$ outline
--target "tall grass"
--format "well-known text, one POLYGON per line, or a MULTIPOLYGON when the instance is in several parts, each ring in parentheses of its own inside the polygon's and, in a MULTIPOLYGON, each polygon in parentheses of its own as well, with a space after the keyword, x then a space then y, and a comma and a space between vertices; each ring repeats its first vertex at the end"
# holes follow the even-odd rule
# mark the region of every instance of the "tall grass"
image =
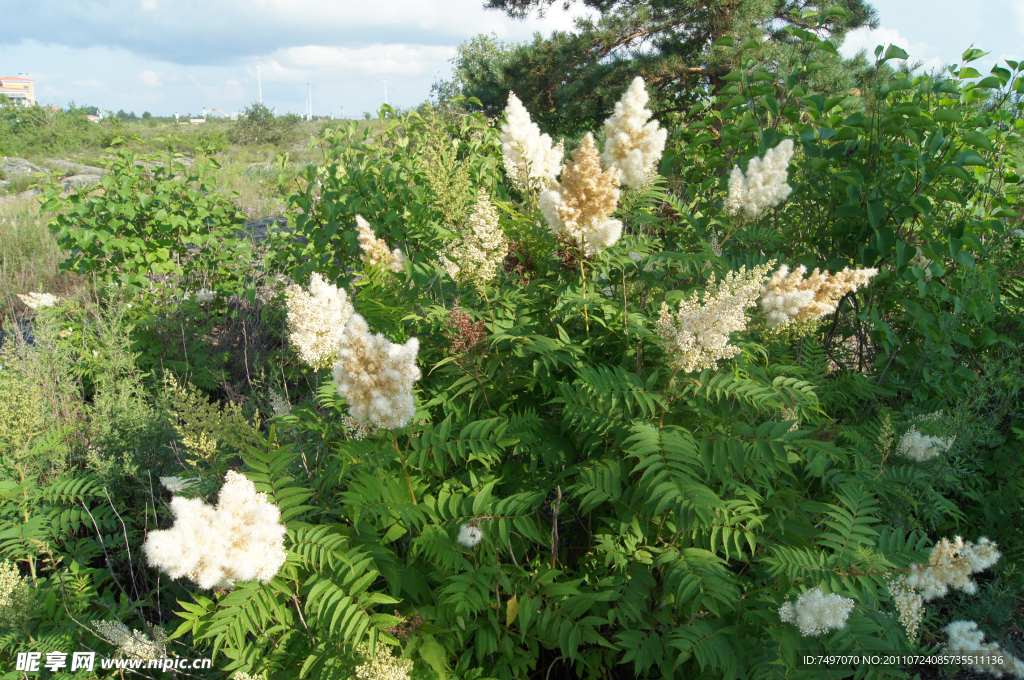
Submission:
POLYGON ((19 319, 24 311, 24 305, 18 301, 17 295, 32 292, 46 292, 61 296, 68 296, 80 288, 84 283, 81 277, 71 274, 59 275, 57 266, 64 259, 64 255, 46 225, 46 217, 40 215, 38 200, 33 197, 0 199, 0 321, 12 315, 19 319))

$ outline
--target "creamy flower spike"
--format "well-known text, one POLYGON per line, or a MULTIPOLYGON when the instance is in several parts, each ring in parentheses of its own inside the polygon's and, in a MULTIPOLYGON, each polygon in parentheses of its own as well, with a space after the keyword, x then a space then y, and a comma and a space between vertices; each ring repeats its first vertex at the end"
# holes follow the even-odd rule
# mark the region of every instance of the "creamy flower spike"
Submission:
POLYGON ((152 626, 153 635, 155 639, 151 639, 149 635, 140 631, 132 630, 119 621, 93 621, 92 624, 97 635, 118 648, 118 652, 131 659, 153 659, 165 656, 167 638, 163 629, 157 626, 152 626))
POLYGON ((746 175, 736 164, 730 176, 728 197, 726 201, 726 211, 732 214, 739 214, 748 219, 756 219, 767 209, 779 204, 789 196, 792 190, 787 181, 789 163, 795 150, 792 139, 786 139, 765 154, 763 159, 755 157, 749 161, 746 175))
POLYGON ((345 291, 327 282, 318 274, 313 273, 308 292, 299 286, 290 286, 287 292, 287 318, 290 334, 290 339, 302 361, 313 368, 326 368, 335 361, 344 339, 345 327, 354 310, 345 291))
POLYGON ((563 166, 561 182, 552 179, 549 190, 540 195, 539 206, 553 233, 563 236, 572 243, 578 245, 583 244, 587 255, 592 255, 615 243, 622 234, 622 221, 609 219, 617 207, 620 194, 619 187, 621 172, 618 168, 611 168, 606 171, 601 170, 600 158, 592 134, 588 133, 579 148, 573 152, 573 159, 563 166))
POLYGON ((170 505, 176 521, 170 529, 151 532, 143 547, 149 563, 175 579, 185 576, 204 589, 215 588, 232 589, 236 581, 258 580, 267 584, 287 559, 283 544, 285 528, 280 522, 280 512, 276 506, 268 502, 265 493, 256 493, 253 483, 241 474, 229 470, 216 507, 210 506, 200 499, 173 498, 170 505))
POLYGON ((974 621, 961 621, 950 622, 943 630, 947 633, 948 639, 944 652, 948 655, 959 657, 974 657, 973 670, 977 672, 989 672, 1000 678, 1006 672, 1017 678, 1024 678, 1024 661, 1003 650, 997 642, 984 642, 985 636, 974 621))
POLYGON ((690 299, 681 301, 677 314, 673 314, 664 302, 655 330, 665 343, 670 366, 673 370, 687 372, 717 367, 718 360, 730 358, 739 353, 739 348, 729 344, 729 333, 746 329, 747 321, 744 310, 753 305, 760 294, 769 269, 774 265, 773 261, 747 272, 744 266, 737 272, 729 272, 717 286, 713 274, 709 280, 704 303, 700 303, 698 292, 694 291, 690 299))
POLYGON ((467 220, 462 232, 446 249, 440 258, 442 266, 452 279, 460 283, 470 283, 483 286, 494 278, 507 253, 505 236, 500 226, 498 215, 486 192, 480 188, 477 198, 477 203, 473 213, 467 220))
POLYGON ((554 146, 549 135, 541 133, 539 127, 531 121, 529 114, 515 94, 510 91, 506 110, 507 122, 501 126, 502 132, 500 136, 504 166, 510 182, 521 191, 546 188, 549 182, 556 177, 560 169, 565 148, 561 142, 554 146))
POLYGON ((926 565, 913 564, 907 580, 907 585, 921 592, 922 599, 926 602, 946 595, 951 587, 969 594, 977 594, 977 585, 970 575, 984 570, 994 565, 1001 556, 996 544, 983 537, 977 544, 966 542, 958 536, 952 541, 944 538, 935 545, 926 565))
POLYGON ((60 299, 53 295, 48 293, 43 293, 31 292, 26 295, 18 294, 17 296, 29 309, 34 310, 41 307, 49 307, 54 306, 60 302, 60 299))
POLYGON ((643 78, 638 76, 632 82, 630 87, 616 105, 614 114, 605 122, 606 140, 602 158, 606 168, 617 168, 622 172, 621 185, 637 188, 645 186, 650 180, 662 155, 667 138, 667 130, 660 129, 657 120, 650 120, 653 114, 646 106, 649 99, 643 78))
POLYGON ((846 269, 835 274, 817 268, 805 279, 807 269, 802 265, 791 271, 788 265, 783 264, 766 284, 761 294, 760 305, 765 313, 767 325, 771 327, 783 327, 795 321, 808 321, 822 317, 835 311, 839 300, 842 296, 863 286, 878 273, 877 269, 846 269))
POLYGON ((414 382, 422 376, 417 364, 419 340, 411 337, 404 345, 393 344, 381 334, 371 334, 364 318, 358 314, 353 314, 346 327, 345 342, 339 353, 339 359, 334 366, 333 375, 338 391, 348 402, 348 415, 356 421, 370 422, 375 426, 393 430, 407 425, 416 411, 411 391, 414 382))
POLYGON ((918 462, 923 462, 939 455, 949 450, 955 441, 955 437, 947 438, 925 435, 918 431, 914 425, 902 436, 897 454, 918 462))
POLYGON ((405 258, 400 249, 396 248, 389 252, 387 242, 382 239, 378 239, 369 223, 360 215, 356 215, 356 221, 359 235, 358 240, 363 253, 363 259, 365 266, 370 267, 380 264, 394 273, 401 273, 405 271, 405 258))
POLYGON ((804 636, 818 636, 830 630, 837 630, 845 628, 847 619, 855 604, 852 599, 842 597, 836 594, 824 594, 818 587, 801 594, 795 605, 788 601, 780 607, 778 611, 781 620, 798 626, 804 636))

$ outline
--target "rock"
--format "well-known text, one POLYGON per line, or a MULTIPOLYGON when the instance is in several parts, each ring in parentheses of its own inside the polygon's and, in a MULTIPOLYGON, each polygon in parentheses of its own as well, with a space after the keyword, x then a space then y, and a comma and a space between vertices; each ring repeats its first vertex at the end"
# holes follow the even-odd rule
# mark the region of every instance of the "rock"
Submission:
POLYGON ((25 159, 14 157, 3 157, 0 160, 0 169, 9 177, 24 175, 30 175, 41 172, 49 174, 50 170, 34 164, 25 159))
POLYGON ((102 175, 106 172, 104 169, 92 166, 83 165, 66 159, 60 159, 46 162, 65 173, 70 172, 74 175, 102 175))
POLYGON ((60 183, 62 184, 66 193, 73 188, 81 186, 91 186, 101 181, 103 174, 77 174, 62 179, 60 183))

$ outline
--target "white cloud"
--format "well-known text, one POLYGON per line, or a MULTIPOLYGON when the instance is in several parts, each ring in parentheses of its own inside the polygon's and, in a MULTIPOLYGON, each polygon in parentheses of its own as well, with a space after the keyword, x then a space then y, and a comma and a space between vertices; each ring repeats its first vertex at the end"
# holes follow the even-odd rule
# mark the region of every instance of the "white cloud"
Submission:
POLYGON ((157 0, 141 0, 140 5, 142 9, 152 11, 158 9, 158 4, 157 0))
POLYGON ((283 49, 271 54, 269 74, 275 79, 284 78, 301 73, 311 73, 325 71, 340 71, 370 75, 401 74, 405 76, 415 76, 431 72, 454 56, 456 52, 455 47, 396 44, 392 45, 376 45, 360 48, 351 48, 313 45, 283 49))
POLYGON ((84 88, 94 88, 103 87, 106 83, 93 78, 92 79, 82 80, 77 80, 73 81, 73 85, 84 88))
POLYGON ((910 56, 911 61, 922 58, 930 49, 926 43, 919 43, 911 44, 909 40, 901 35, 898 30, 881 27, 874 29, 863 27, 847 34, 846 38, 839 51, 845 58, 852 58, 862 49, 867 51, 869 59, 874 59, 874 48, 879 45, 885 46, 893 44, 905 50, 910 56))
POLYGON ((150 70, 145 70, 138 74, 138 79, 146 85, 150 87, 154 87, 162 85, 159 74, 150 70))

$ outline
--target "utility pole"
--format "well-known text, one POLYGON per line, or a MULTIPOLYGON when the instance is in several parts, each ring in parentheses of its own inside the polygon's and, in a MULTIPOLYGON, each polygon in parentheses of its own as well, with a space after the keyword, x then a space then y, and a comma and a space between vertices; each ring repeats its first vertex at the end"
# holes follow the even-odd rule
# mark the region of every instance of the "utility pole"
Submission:
POLYGON ((262 98, 261 75, 261 67, 257 67, 258 72, 259 94, 259 101, 262 106, 263 103, 262 98))
POLYGON ((309 88, 309 115, 308 120, 312 121, 312 106, 311 87, 311 83, 307 83, 307 84, 309 88))
POLYGON ((384 103, 387 104, 387 79, 383 79, 384 85, 384 103))

